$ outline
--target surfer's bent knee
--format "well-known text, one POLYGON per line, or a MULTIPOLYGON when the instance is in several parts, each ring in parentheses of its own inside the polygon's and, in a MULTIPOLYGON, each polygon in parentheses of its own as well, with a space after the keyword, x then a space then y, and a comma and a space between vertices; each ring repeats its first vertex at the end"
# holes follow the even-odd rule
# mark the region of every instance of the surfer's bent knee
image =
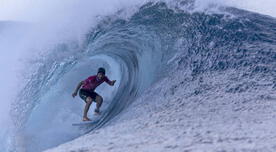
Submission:
POLYGON ((91 104, 92 102, 92 98, 91 97, 87 97, 86 99, 87 103, 91 104))
POLYGON ((103 101, 103 98, 99 95, 97 96, 96 97, 96 101, 101 102, 103 101))

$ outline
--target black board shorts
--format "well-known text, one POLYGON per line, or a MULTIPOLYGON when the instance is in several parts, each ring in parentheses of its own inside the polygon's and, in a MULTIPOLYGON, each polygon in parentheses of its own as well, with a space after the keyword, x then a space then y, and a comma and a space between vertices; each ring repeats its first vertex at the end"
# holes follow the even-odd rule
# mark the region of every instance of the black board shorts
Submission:
POLYGON ((96 92, 84 89, 80 89, 79 94, 80 98, 84 100, 86 103, 86 98, 89 97, 91 97, 94 102, 96 98, 96 96, 99 96, 96 92))

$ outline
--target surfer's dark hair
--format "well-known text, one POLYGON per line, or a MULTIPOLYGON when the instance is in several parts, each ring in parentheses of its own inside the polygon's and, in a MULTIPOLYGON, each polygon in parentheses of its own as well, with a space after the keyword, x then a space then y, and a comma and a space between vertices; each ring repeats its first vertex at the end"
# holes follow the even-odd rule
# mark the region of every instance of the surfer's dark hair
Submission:
POLYGON ((98 70, 98 73, 103 73, 101 74, 105 75, 105 69, 102 67, 101 66, 98 70))

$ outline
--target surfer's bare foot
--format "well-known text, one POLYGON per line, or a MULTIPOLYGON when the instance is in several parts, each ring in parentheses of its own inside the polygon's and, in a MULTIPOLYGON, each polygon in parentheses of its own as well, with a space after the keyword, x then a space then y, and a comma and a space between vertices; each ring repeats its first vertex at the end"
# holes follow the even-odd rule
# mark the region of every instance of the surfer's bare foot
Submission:
POLYGON ((95 111, 94 115, 100 115, 100 113, 96 113, 95 111))
POLYGON ((92 121, 87 117, 83 117, 83 121, 92 121))

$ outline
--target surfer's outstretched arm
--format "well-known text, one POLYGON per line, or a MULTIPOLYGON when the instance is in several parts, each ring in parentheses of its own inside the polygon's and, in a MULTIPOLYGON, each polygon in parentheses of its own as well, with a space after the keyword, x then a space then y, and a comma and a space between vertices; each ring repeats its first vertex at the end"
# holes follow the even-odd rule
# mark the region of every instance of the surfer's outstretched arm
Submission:
POLYGON ((72 95, 73 97, 74 98, 77 94, 80 88, 83 84, 83 81, 81 81, 76 88, 72 95))
POLYGON ((104 80, 104 81, 110 85, 110 86, 114 86, 114 85, 116 81, 117 80, 114 80, 110 81, 106 76, 104 80))

